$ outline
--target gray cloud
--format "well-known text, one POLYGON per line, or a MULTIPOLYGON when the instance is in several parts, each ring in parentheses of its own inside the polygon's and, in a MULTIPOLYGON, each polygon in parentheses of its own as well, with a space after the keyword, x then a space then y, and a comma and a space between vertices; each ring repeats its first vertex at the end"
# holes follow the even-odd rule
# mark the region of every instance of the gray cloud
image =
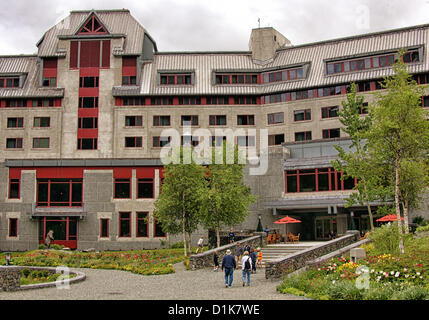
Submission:
POLYGON ((42 37, 43 33, 72 10, 89 9, 115 9, 128 8, 133 16, 141 23, 156 41, 160 51, 239 50, 248 50, 248 40, 252 29, 258 26, 257 19, 261 17, 261 26, 272 26, 296 44, 301 44, 383 30, 428 23, 429 3, 424 0, 377 0, 289 0, 285 1, 265 0, 219 0, 215 1, 193 0, 151 0, 137 1, 93 0, 59 1, 45 0, 31 1, 17 0, 7 4, 7 10, 0 11, 0 33, 2 37, 0 44, 0 54, 34 53, 37 49, 34 44, 42 37), (362 28, 362 14, 367 8, 369 15, 369 28, 362 28))

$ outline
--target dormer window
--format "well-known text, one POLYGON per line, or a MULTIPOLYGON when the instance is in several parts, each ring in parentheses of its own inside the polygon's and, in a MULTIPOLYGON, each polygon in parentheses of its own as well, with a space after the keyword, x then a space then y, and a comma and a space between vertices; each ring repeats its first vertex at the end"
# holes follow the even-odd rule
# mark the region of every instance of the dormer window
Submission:
POLYGON ((305 67, 303 66, 301 67, 291 68, 287 69, 279 70, 263 73, 263 83, 268 83, 284 81, 290 81, 304 79, 305 77, 305 67))
POLYGON ((19 86, 19 77, 0 77, 0 88, 18 88, 19 86))
POLYGON ((82 35, 89 34, 105 34, 108 32, 102 24, 94 14, 93 13, 90 17, 79 31, 78 34, 82 35))
POLYGON ((160 77, 160 85, 192 85, 192 74, 188 73, 190 74, 161 74, 160 77))
POLYGON ((220 73, 216 73, 215 75, 215 79, 216 85, 241 84, 258 84, 258 74, 242 74, 220 73))

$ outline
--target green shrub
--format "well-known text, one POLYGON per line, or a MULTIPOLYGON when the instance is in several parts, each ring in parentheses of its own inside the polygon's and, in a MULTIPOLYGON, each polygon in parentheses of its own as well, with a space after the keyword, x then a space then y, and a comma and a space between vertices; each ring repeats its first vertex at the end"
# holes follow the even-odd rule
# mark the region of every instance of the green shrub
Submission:
POLYGON ((43 250, 47 248, 48 247, 44 244, 39 244, 38 248, 39 250, 43 250))
POLYGON ((170 248, 173 249, 178 249, 182 248, 182 249, 184 248, 184 244, 182 240, 181 242, 177 242, 177 243, 171 245, 170 248))
POLYGON ((285 294, 290 294, 298 296, 304 296, 306 295, 305 292, 302 291, 298 289, 291 287, 287 288, 286 288, 282 290, 282 293, 285 294))
POLYGON ((31 272, 31 270, 26 268, 22 269, 20 272, 22 277, 26 277, 25 278, 29 276, 31 272))
MULTIPOLYGON (((386 224, 378 228, 374 228, 376 229, 370 233, 369 237, 374 245, 374 250, 376 254, 391 254, 396 255, 400 254, 399 249, 399 236, 398 225, 396 221, 390 225, 386 224)), ((404 236, 404 241, 406 242, 410 240, 413 235, 409 234, 404 236)))
POLYGON ((380 284, 371 283, 370 289, 364 292, 363 299, 364 300, 390 300, 395 292, 395 288, 391 285, 389 283, 383 284, 384 285, 380 284))
POLYGON ((355 282, 347 281, 340 281, 336 283, 331 285, 328 290, 328 294, 332 299, 341 300, 361 300, 363 295, 363 290, 361 290, 356 287, 355 282))
POLYGON ((60 250, 64 248, 64 247, 63 245, 53 244, 49 247, 56 250, 60 250))
POLYGON ((429 223, 428 225, 420 226, 416 229, 417 234, 418 233, 423 232, 425 232, 429 231, 429 223))
POLYGON ((392 299, 395 300, 425 300, 429 299, 429 293, 425 288, 416 286, 410 286, 412 287, 407 287, 400 291, 398 291, 394 294, 392 299))

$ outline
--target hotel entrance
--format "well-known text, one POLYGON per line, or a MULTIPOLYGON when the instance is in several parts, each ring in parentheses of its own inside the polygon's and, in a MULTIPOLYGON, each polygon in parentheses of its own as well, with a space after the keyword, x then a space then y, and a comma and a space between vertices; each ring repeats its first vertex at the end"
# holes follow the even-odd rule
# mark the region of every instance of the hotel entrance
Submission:
POLYGON ((77 247, 78 217, 40 217, 39 224, 39 244, 45 244, 46 234, 50 231, 48 230, 52 230, 54 239, 50 244, 55 244, 62 245, 71 249, 76 249, 77 247))

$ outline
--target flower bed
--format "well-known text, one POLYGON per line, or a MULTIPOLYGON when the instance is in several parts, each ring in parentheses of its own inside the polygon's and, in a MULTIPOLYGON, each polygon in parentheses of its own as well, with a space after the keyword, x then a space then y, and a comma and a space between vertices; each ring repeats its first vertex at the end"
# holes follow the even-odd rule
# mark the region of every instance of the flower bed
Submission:
MULTIPOLYGON (((46 270, 33 270, 25 268, 20 271, 21 276, 20 279, 20 286, 27 285, 52 282, 58 281, 57 280, 57 278, 63 274, 57 273, 52 272, 54 271, 46 270)), ((77 275, 72 273, 68 274, 69 278, 73 278, 77 275)))
POLYGON ((182 249, 168 249, 166 250, 152 250, 125 252, 104 252, 94 253, 72 252, 67 252, 52 250, 38 250, 22 253, 13 253, 11 257, 11 264, 19 266, 42 266, 51 267, 64 266, 78 268, 107 269, 123 270, 145 275, 166 274, 175 272, 172 264, 179 262, 184 260, 182 249))
POLYGON ((311 268, 304 272, 285 278, 283 283, 276 289, 282 293, 300 295, 315 299, 326 300, 330 299, 335 300, 418 300, 429 299, 429 237, 409 239, 406 246, 406 253, 402 255, 389 253, 380 254, 376 242, 364 246, 368 254, 366 259, 361 259, 355 263, 344 257, 331 259, 321 265, 311 268))

